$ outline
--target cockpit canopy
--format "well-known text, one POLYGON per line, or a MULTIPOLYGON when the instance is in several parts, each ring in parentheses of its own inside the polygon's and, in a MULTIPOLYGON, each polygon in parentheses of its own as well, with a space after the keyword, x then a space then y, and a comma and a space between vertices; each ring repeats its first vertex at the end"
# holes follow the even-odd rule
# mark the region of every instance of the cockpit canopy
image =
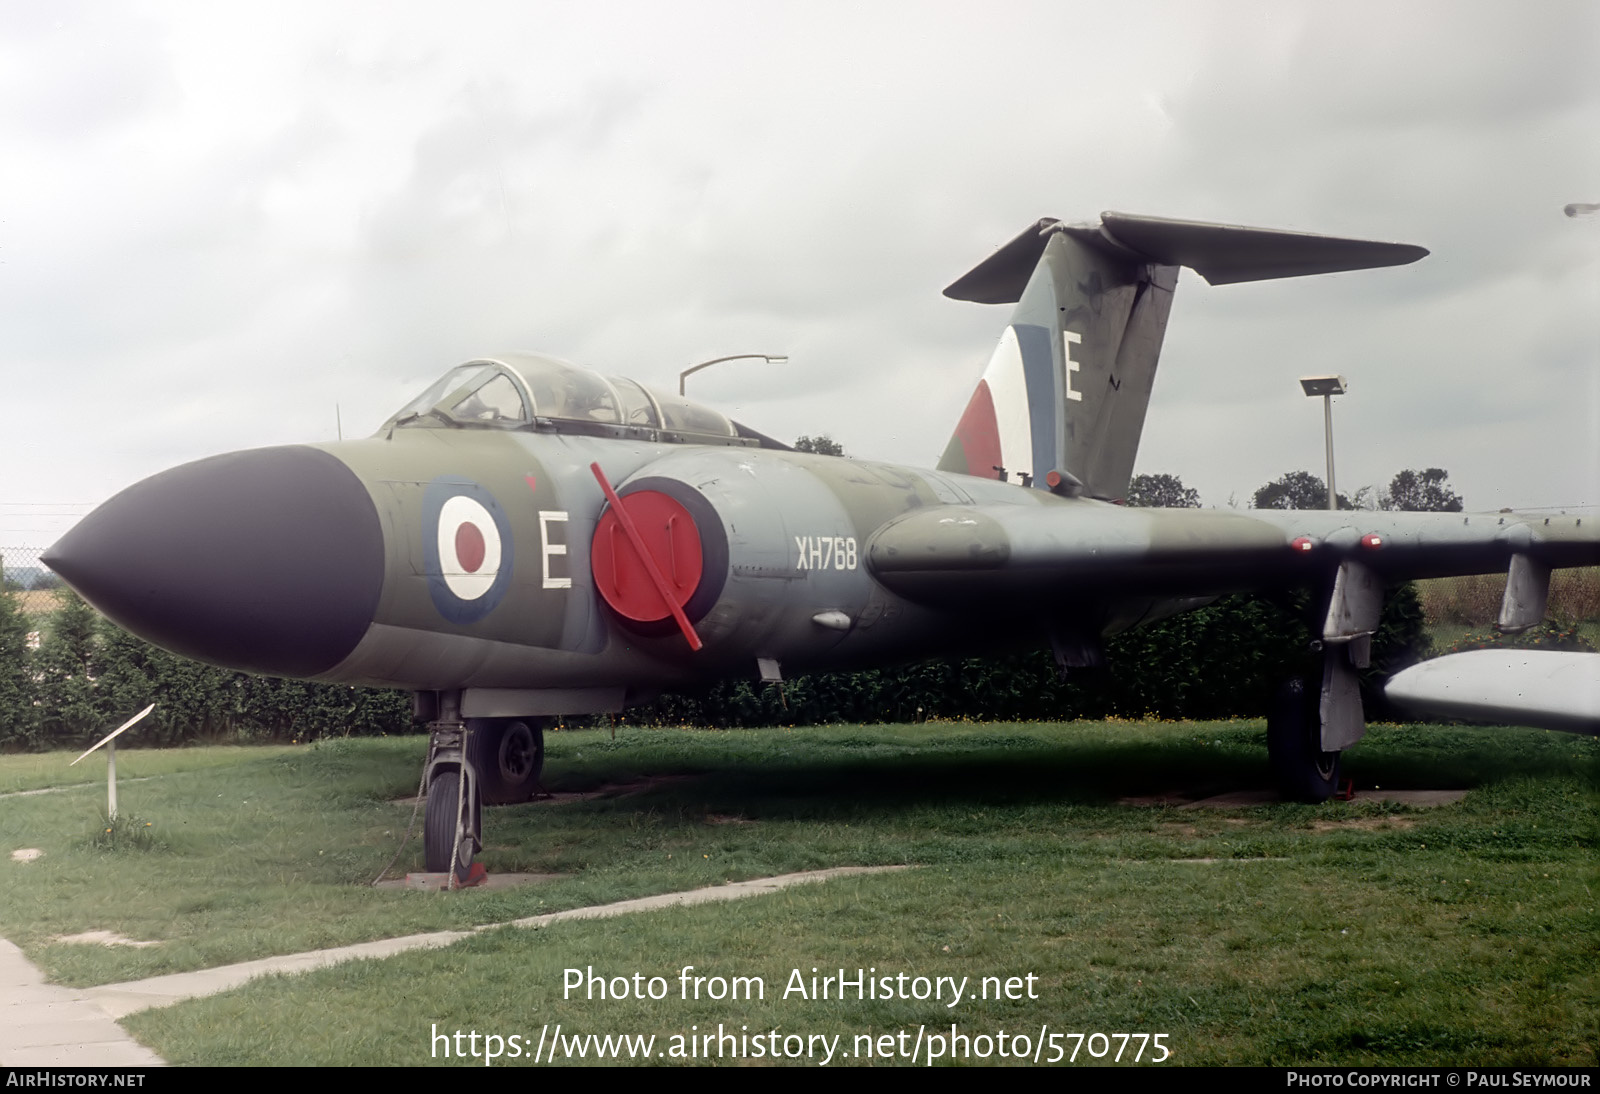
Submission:
POLYGON ((713 409, 618 376, 607 378, 549 356, 518 354, 475 360, 453 368, 384 424, 386 430, 410 426, 471 428, 480 427, 581 433, 686 443, 782 445, 740 426, 713 409))

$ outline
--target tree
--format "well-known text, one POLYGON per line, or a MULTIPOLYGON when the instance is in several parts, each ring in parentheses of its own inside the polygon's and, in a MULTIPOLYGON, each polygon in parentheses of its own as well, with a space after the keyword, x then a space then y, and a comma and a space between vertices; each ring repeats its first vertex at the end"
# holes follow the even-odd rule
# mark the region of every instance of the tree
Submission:
POLYGON ((0 747, 32 744, 37 726, 32 658, 27 642, 29 621, 11 591, 0 589, 0 747))
POLYGON ((39 675, 43 740, 48 744, 60 747, 88 738, 100 726, 95 681, 100 646, 98 616, 75 592, 67 590, 52 616, 36 659, 39 675))
POLYGON ((794 447, 796 451, 808 453, 832 456, 845 456, 842 445, 826 434, 820 434, 815 437, 803 435, 796 440, 794 447))
POLYGON ((1389 486, 1380 496, 1378 505, 1381 509, 1399 511, 1459 512, 1465 507, 1462 498, 1447 485, 1448 472, 1439 468, 1430 468, 1420 471, 1404 470, 1395 475, 1389 486))
MULTIPOLYGON (((1292 471, 1258 489, 1253 496, 1253 507, 1260 509, 1303 510, 1327 509, 1327 486, 1320 478, 1303 471, 1292 471)), ((1349 498, 1339 493, 1337 500, 1339 509, 1348 510, 1353 508, 1349 498)))
POLYGON ((1178 476, 1166 474, 1141 475, 1133 476, 1128 489, 1126 499, 1127 505, 1136 507, 1187 508, 1200 508, 1200 498, 1197 490, 1185 487, 1178 476))

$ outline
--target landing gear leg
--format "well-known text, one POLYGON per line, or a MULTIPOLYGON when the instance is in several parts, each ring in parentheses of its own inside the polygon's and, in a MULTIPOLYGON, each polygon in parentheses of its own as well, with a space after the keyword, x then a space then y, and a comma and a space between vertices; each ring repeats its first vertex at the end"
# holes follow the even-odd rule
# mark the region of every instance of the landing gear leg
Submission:
POLYGON ((1379 626, 1383 602, 1383 586, 1374 573, 1361 563, 1348 558, 1341 562, 1328 591, 1320 627, 1321 680, 1291 679, 1280 689, 1268 719, 1268 755, 1281 792, 1286 799, 1313 802, 1325 801, 1339 790, 1339 754, 1359 741, 1366 731, 1358 670, 1369 666, 1372 636, 1379 626))
POLYGON ((455 885, 468 880, 474 858, 481 849, 481 794, 475 769, 469 759, 471 746, 469 728, 460 716, 459 693, 445 692, 439 694, 438 717, 429 723, 430 739, 426 771, 427 796, 424 827, 425 868, 432 873, 453 873, 455 885))
POLYGON ((1287 800, 1317 803, 1332 797, 1339 787, 1340 751, 1323 751, 1319 692, 1300 677, 1288 681, 1279 689, 1268 717, 1268 756, 1280 793, 1287 800))

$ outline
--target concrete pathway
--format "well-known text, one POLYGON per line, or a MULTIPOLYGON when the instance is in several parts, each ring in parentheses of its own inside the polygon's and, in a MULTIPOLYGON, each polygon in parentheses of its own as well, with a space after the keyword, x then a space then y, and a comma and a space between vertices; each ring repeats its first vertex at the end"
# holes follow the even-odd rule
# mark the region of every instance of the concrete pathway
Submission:
POLYGON ((10 943, 0 938, 0 1066, 138 1066, 164 1063, 158 1056, 129 1038, 113 1020, 138 1011, 219 993, 266 975, 299 973, 351 960, 387 957, 410 950, 443 947, 476 933, 503 927, 536 928, 568 920, 604 918, 663 908, 735 900, 771 893, 790 886, 834 878, 910 868, 904 866, 846 867, 798 873, 556 912, 462 930, 433 932, 284 956, 85 989, 63 988, 45 984, 41 973, 10 943))
MULTIPOLYGON (((68 792, 97 788, 104 790, 106 785, 104 781, 74 784, 0 793, 0 799, 68 792)), ((132 778, 123 778, 118 780, 118 785, 137 783, 166 777, 165 774, 132 778)))
POLYGON ((42 973, 10 942, 0 938, 0 1066, 141 1067, 165 1064, 158 1055, 132 1039, 84 990, 46 984, 42 973))

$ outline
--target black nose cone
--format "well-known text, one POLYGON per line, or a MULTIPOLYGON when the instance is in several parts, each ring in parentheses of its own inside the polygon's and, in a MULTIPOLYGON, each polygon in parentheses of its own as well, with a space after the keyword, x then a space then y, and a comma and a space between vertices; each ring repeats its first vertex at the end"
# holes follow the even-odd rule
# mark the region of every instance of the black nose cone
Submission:
POLYGON ((106 615, 126 629, 173 652, 225 666, 265 674, 308 677, 328 671, 352 651, 373 619, 384 576, 384 546, 379 518, 367 490, 351 470, 333 455, 311 447, 293 446, 239 452, 190 463, 139 482, 98 507, 44 554, 43 561, 106 615))

